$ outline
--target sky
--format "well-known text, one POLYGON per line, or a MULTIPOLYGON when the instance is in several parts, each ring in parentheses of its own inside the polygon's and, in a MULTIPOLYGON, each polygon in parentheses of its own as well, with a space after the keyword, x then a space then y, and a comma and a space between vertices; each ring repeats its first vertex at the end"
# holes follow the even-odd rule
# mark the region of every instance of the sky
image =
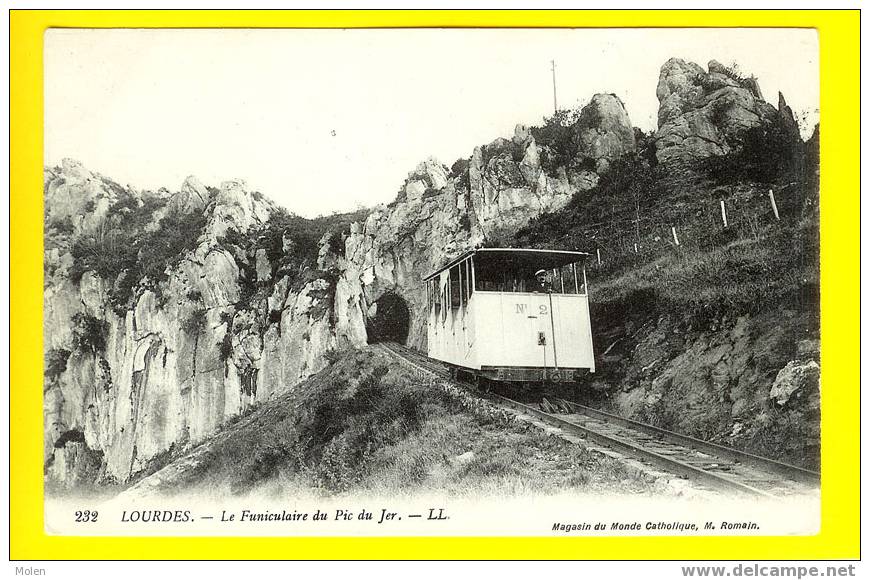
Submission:
POLYGON ((814 29, 740 29, 627 29, 199 30, 114 30, 50 29, 45 36, 45 164, 54 166, 67 156, 78 160, 91 170, 138 189, 178 189, 186 177, 193 174, 208 186, 239 177, 292 212, 309 217, 392 201, 409 173, 422 161, 433 156, 447 165, 499 137, 510 137, 516 124, 536 125, 554 111, 551 60, 555 60, 558 107, 582 106, 597 92, 615 93, 624 103, 633 124, 646 131, 655 129, 658 106, 656 86, 661 65, 671 56, 705 65, 711 58, 757 77, 766 100, 776 105, 779 90, 799 117, 805 116, 806 138, 819 116, 818 40, 814 29))

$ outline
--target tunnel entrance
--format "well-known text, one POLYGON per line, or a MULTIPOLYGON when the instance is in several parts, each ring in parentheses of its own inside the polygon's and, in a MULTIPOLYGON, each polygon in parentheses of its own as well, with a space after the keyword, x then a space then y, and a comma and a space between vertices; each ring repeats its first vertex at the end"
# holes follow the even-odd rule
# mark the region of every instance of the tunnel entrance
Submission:
POLYGON ((408 337, 410 322, 410 314, 408 306, 405 300, 397 294, 388 292, 374 303, 375 309, 374 315, 369 317, 366 328, 368 341, 370 344, 379 342, 392 341, 404 344, 408 337))

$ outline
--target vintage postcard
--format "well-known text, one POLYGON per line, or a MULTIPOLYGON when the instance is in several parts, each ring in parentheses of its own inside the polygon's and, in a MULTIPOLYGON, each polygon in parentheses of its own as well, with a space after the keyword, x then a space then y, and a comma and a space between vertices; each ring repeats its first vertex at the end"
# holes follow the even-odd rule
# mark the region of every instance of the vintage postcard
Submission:
POLYGON ((823 529, 822 400, 827 402, 821 321, 820 207, 824 207, 819 149, 827 112, 820 103, 820 36, 815 28, 502 28, 328 29, 48 27, 43 36, 43 377, 41 451, 45 536, 502 537, 576 538, 817 536, 823 529))

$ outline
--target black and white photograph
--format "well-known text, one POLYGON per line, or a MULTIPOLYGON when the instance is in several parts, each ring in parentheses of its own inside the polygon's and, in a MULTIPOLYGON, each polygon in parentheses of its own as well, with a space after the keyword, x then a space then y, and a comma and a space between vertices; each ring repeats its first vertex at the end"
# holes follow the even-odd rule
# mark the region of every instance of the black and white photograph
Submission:
POLYGON ((46 533, 59 535, 470 536, 695 535, 813 535, 820 517, 819 48, 816 30, 795 28, 647 29, 56 29, 44 34, 44 472, 46 533))

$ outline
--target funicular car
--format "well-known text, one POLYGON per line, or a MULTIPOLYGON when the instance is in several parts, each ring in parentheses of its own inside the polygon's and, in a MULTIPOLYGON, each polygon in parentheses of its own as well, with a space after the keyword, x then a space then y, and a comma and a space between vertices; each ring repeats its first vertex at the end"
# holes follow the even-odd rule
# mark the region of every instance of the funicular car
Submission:
POLYGON ((425 278, 428 300, 428 357, 450 364, 456 373, 508 382, 529 382, 534 381, 573 382, 583 373, 595 371, 586 274, 584 264, 588 254, 582 252, 533 249, 481 248, 464 253, 425 278))

